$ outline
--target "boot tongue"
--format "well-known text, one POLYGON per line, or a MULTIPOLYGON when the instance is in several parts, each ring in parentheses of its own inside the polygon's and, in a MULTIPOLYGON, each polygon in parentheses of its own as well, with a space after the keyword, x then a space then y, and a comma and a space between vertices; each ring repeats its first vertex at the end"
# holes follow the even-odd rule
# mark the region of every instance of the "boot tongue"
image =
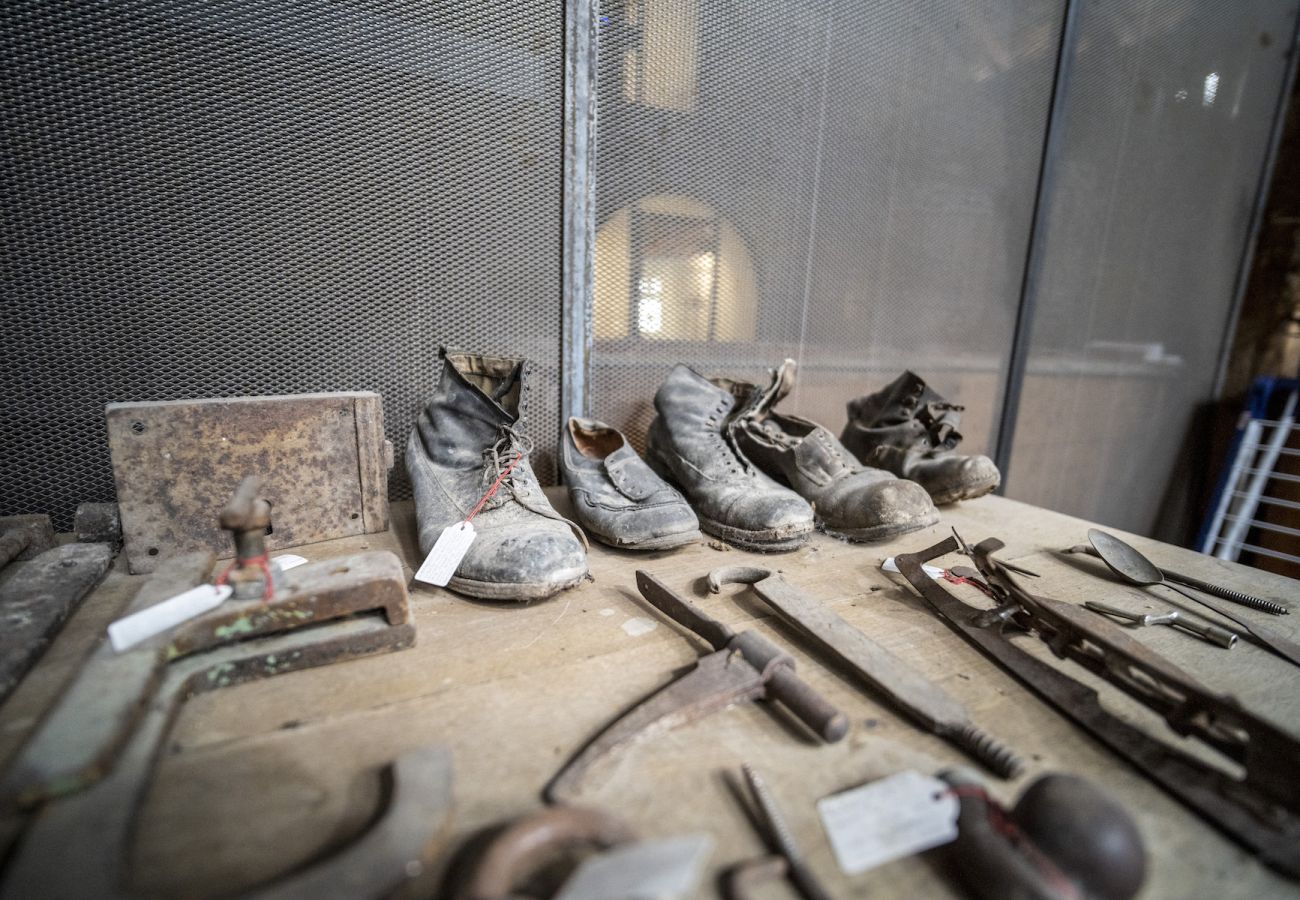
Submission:
POLYGON ((482 399, 513 422, 522 419, 523 412, 521 399, 524 364, 522 360, 465 353, 448 353, 446 357, 447 364, 457 378, 482 399))
POLYGON ((603 464, 612 482, 620 493, 632 500, 642 500, 654 494, 659 488, 658 479, 632 448, 626 445, 605 457, 603 464))

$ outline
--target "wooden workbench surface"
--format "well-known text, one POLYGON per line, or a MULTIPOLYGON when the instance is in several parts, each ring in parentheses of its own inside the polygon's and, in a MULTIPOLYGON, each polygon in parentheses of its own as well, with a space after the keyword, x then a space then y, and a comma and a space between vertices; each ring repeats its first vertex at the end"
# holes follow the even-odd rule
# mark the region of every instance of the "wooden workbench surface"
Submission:
MULTIPOLYGON (((957 528, 970 543, 996 535, 1009 545, 1003 555, 1041 573, 1038 592, 1075 603, 1093 597, 1145 612, 1174 608, 1165 591, 1144 592, 1106 579, 1100 561, 1053 552, 1085 540, 1086 522, 993 496, 944 510, 939 526, 883 544, 853 546, 817 534, 803 550, 769 557, 700 544, 669 552, 636 555, 592 545, 591 583, 530 606, 471 602, 443 590, 411 585, 418 646, 408 651, 292 673, 199 696, 185 704, 144 812, 133 855, 134 884, 149 893, 225 896, 343 845, 366 826, 382 796, 379 766, 405 750, 432 742, 449 745, 455 759, 455 830, 448 848, 480 829, 539 807, 541 786, 598 728, 691 665, 706 647, 639 600, 632 572, 644 567, 735 628, 753 627, 793 651, 802 675, 850 716, 851 734, 837 745, 820 745, 761 705, 744 704, 632 748, 594 771, 580 798, 623 815, 645 837, 708 830, 717 842, 703 896, 716 896, 716 874, 764 849, 725 783, 723 774, 748 761, 767 779, 812 866, 836 896, 885 898, 955 896, 943 873, 924 857, 901 860, 852 878, 840 874, 814 810, 818 798, 909 768, 926 773, 971 762, 946 742, 913 727, 846 677, 808 655, 805 644, 740 586, 708 597, 701 579, 714 566, 750 561, 776 570, 966 702, 976 722, 1017 750, 1029 765, 1021 779, 989 786, 1006 801, 1040 773, 1063 770, 1097 780, 1128 805, 1146 839, 1150 860, 1144 897, 1297 895, 1297 886, 1277 878, 1027 691, 939 622, 901 580, 877 569, 883 557, 926 548, 957 528)), ((1166 628, 1147 628, 1134 636, 1294 732, 1300 732, 1300 671, 1250 644, 1224 651, 1166 628)), ((118 565, 0 712, 0 761, 12 756, 84 656, 141 583, 118 565)), ((1133 537, 1159 564, 1285 602, 1300 601, 1295 582, 1133 537)), ((410 504, 395 504, 392 532, 294 549, 313 560, 364 549, 393 549, 410 569, 418 563, 410 504)), ((1103 701, 1161 732, 1158 720, 1103 686, 1103 701)), ((440 865, 418 878, 413 895, 436 896, 440 865)), ((1278 618, 1242 611, 1300 637, 1300 615, 1278 618)))

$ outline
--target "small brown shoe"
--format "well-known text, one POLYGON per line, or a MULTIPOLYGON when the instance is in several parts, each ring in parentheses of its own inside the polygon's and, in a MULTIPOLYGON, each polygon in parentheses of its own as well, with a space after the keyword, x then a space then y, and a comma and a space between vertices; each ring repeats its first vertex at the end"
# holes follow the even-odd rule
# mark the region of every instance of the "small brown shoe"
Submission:
POLYGON ((701 539, 698 519, 681 495, 664 481, 641 459, 619 431, 598 421, 574 417, 569 419, 561 439, 559 466, 572 502, 574 516, 587 532, 601 542, 616 548, 638 550, 661 550, 680 546, 701 539))

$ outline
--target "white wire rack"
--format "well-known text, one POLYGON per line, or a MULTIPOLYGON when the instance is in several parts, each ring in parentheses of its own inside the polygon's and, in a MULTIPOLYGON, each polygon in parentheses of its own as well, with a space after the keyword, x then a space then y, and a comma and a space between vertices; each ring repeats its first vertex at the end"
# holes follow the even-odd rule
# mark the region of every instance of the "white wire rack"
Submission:
POLYGON ((1258 516, 1261 505, 1300 510, 1300 503, 1268 494, 1270 486, 1282 483, 1300 483, 1300 476, 1275 471, 1279 460, 1285 457, 1300 457, 1300 450, 1287 447, 1295 427, 1295 414, 1300 391, 1291 389, 1285 401, 1281 416, 1276 419, 1256 418, 1252 413, 1241 428, 1227 476, 1222 485, 1209 523, 1202 536, 1199 550, 1223 560, 1236 561, 1243 551, 1300 564, 1300 530, 1262 520, 1258 516), (1294 538, 1295 553, 1246 542, 1252 528, 1294 538))

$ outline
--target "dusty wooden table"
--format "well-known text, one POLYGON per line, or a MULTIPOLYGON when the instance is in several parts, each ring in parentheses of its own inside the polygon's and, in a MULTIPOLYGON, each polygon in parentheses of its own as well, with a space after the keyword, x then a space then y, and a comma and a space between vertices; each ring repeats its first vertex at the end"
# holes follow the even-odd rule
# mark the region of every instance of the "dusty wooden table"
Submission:
MULTIPOLYGON (((644 567, 733 627, 754 627, 794 652, 802 676, 850 715, 851 733, 837 745, 818 745, 757 704, 744 704, 638 746, 593 772, 580 799, 615 810, 648 837, 706 830, 717 840, 704 896, 716 895, 716 874, 763 848, 722 779, 747 761, 764 774, 815 870, 837 897, 932 897, 956 894, 941 872, 924 857, 901 860, 850 879, 838 871, 813 805, 822 796, 909 768, 926 773, 969 761, 943 740, 921 732, 806 652, 806 645, 738 585, 708 597, 701 579, 714 566, 751 560, 774 569, 944 686, 972 709, 974 720, 1021 752, 1029 768, 1015 783, 989 782, 1004 801, 1041 773, 1064 770, 1097 780, 1126 802, 1146 838, 1150 860, 1144 897, 1300 895, 1300 887, 1274 876, 994 666, 931 615, 900 578, 879 572, 882 558, 931 546, 956 526, 969 542, 997 535, 1009 545, 1003 556, 1041 572, 1040 592, 1066 601, 1110 600, 1136 610, 1168 610, 1173 599, 1083 573, 1104 571, 1099 561, 1054 554, 1085 539, 1088 523, 992 496, 945 510, 939 526, 880 545, 849 545, 819 535, 797 552, 767 557, 701 544, 648 556, 592 547, 591 583, 533 606, 471 602, 441 590, 412 585, 418 645, 409 651, 284 675, 195 697, 179 717, 146 807, 132 858, 135 885, 151 893, 196 896, 223 895, 267 879, 344 845, 365 826, 381 799, 380 765, 406 749, 437 742, 453 748, 456 772, 455 843, 481 828, 538 808, 540 788, 570 755, 611 719, 691 665, 706 647, 639 600, 632 572, 644 567)), ((1224 651, 1166 628, 1146 628, 1135 636, 1292 731, 1300 732, 1300 671, 1248 643, 1224 651)), ((0 712, 0 760, 9 758, 141 581, 118 566, 0 712)), ((1295 582, 1134 537, 1131 542, 1166 566, 1291 604, 1300 599, 1295 582)), ((314 560, 361 549, 393 548, 410 568, 418 563, 410 504, 395 505, 393 531, 293 550, 314 560)), ((1103 702, 1157 728, 1156 719, 1103 685, 1103 702)), ((412 896, 435 896, 447 854, 415 883, 412 896)), ((1300 639, 1300 614, 1270 621, 1300 639)))

